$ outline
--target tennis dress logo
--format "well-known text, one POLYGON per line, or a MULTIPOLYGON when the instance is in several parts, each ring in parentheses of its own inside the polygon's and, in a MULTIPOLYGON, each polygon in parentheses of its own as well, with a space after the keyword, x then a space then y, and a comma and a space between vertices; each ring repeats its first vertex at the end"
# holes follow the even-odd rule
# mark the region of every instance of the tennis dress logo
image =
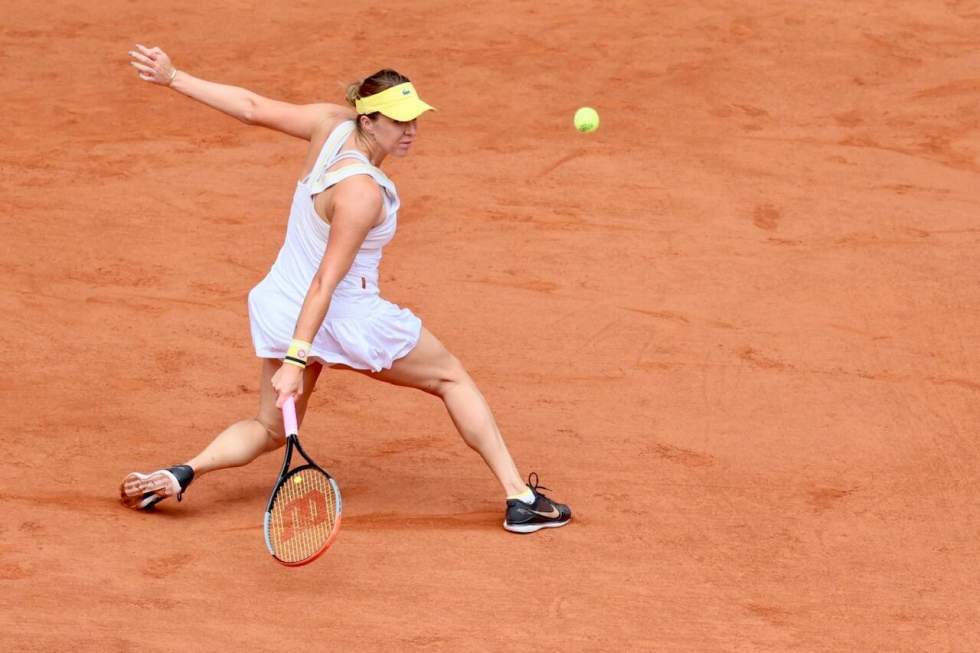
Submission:
POLYGON ((402 90, 402 95, 405 96, 411 95, 411 90, 406 88, 402 90))
POLYGON ((282 528, 282 543, 287 542, 301 531, 323 523, 329 517, 329 512, 326 495, 319 490, 312 490, 306 494, 286 504, 283 509, 282 528))

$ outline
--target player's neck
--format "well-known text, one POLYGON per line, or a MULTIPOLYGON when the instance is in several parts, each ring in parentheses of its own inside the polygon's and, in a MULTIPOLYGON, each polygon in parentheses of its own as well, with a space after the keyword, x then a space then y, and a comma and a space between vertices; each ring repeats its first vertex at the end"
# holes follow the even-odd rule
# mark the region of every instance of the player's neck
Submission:
POLYGON ((357 149, 362 152, 375 167, 379 167, 388 154, 380 147, 375 139, 357 134, 355 141, 357 149))

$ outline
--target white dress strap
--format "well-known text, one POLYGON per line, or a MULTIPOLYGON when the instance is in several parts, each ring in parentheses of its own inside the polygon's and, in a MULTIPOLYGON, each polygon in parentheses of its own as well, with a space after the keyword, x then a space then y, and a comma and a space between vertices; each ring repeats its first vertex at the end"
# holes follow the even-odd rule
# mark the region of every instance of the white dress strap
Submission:
POLYGON ((352 121, 341 122, 328 137, 320 151, 317 160, 310 173, 303 180, 304 183, 315 178, 323 173, 327 167, 333 163, 332 159, 355 129, 355 123, 352 121))
POLYGON ((372 166, 363 164, 357 164, 349 166, 343 167, 331 172, 326 172, 312 179, 308 185, 310 195, 317 194, 330 187, 352 176, 361 175, 369 175, 377 180, 374 174, 376 169, 372 166))
POLYGON ((342 160, 353 159, 367 165, 371 165, 370 161, 364 154, 359 151, 353 150, 343 150, 338 152, 333 160, 331 161, 331 165, 342 160))
MULTIPOLYGON (((360 163, 343 167, 333 171, 324 171, 317 175, 312 177, 307 184, 307 189, 310 195, 315 195, 332 186, 352 176, 359 175, 368 175, 383 188, 390 199, 397 200, 397 194, 394 184, 380 169, 368 163, 360 163)), ((352 157, 341 156, 330 163, 345 158, 357 159, 357 157, 352 157)), ((367 161, 363 156, 359 157, 367 161)))

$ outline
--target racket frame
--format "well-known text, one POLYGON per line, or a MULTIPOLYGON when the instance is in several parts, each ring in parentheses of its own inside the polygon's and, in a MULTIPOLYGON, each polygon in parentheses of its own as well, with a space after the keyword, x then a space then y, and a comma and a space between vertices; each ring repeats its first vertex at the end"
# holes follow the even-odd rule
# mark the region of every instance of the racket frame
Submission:
POLYGON ((296 424, 294 399, 290 396, 283 404, 284 422, 287 433, 286 450, 278 478, 267 503, 263 521, 263 534, 267 549, 277 562, 286 566, 302 566, 315 560, 331 546, 339 531, 342 517, 343 500, 338 486, 334 478, 308 455, 300 444, 296 424), (299 561, 284 561, 277 556, 270 540, 270 525, 272 509, 280 488, 294 475, 306 469, 314 469, 324 474, 333 489, 336 499, 336 518, 330 535, 318 551, 311 556, 299 561), (294 449, 305 459, 306 463, 290 470, 290 466, 294 449))

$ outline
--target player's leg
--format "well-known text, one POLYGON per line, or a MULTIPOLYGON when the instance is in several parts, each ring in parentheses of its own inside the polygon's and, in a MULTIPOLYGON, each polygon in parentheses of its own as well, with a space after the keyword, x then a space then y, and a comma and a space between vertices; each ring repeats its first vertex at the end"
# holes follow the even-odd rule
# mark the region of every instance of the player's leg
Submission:
POLYGON ((486 400, 460 362, 424 327, 419 342, 409 354, 395 361, 391 368, 367 375, 396 385, 417 388, 442 399, 458 431, 468 446, 478 452, 495 475, 508 495, 520 494, 526 487, 509 452, 486 400))
MULTIPOLYGON (((277 394, 271 384, 272 377, 281 365, 281 361, 274 359, 262 359, 260 386, 260 405, 256 417, 236 422, 219 434, 203 451, 186 463, 194 470, 195 477, 220 469, 246 465, 262 454, 285 445, 285 437, 281 411, 276 406, 277 394)), ((303 393, 296 401, 297 422, 302 423, 310 397, 323 366, 314 362, 304 370, 303 393)))
MULTIPOLYGON (((191 480, 206 473, 220 469, 245 465, 264 453, 281 447, 285 441, 281 413, 275 406, 277 395, 271 384, 271 378, 282 363, 274 359, 262 359, 260 378, 260 404, 256 417, 236 422, 222 432, 201 452, 185 464, 146 473, 133 472, 126 477, 120 487, 120 495, 124 504, 135 509, 145 509, 151 507, 163 499, 175 495, 179 498, 191 480)), ((304 394, 296 401, 297 417, 301 423, 310 397, 323 366, 317 363, 307 367, 304 373, 304 394)))
POLYGON ((391 368, 367 375, 397 385, 417 388, 442 399, 458 431, 468 445, 480 454, 502 485, 508 498, 504 527, 513 532, 526 533, 567 524, 572 515, 568 506, 553 501, 539 492, 535 480, 529 486, 524 483, 509 452, 486 400, 460 362, 424 327, 419 343, 408 355, 396 361, 391 368))

